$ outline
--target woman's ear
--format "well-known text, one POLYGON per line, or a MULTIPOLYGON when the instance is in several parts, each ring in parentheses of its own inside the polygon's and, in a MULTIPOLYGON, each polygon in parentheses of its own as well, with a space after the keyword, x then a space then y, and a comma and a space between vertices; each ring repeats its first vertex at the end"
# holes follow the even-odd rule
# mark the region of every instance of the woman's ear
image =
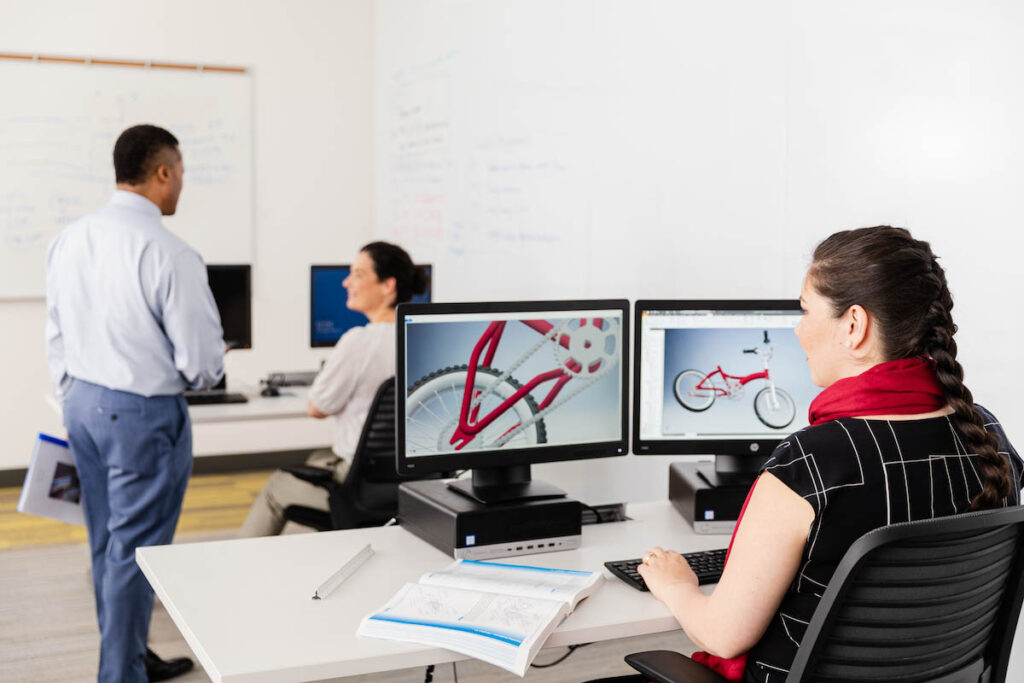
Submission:
POLYGON ((876 346, 877 342, 873 322, 873 318, 868 311, 859 305, 855 304, 848 309, 843 321, 844 345, 854 358, 861 360, 878 357, 876 346))
POLYGON ((395 277, 388 277, 380 283, 384 286, 384 291, 393 306, 397 297, 397 281, 395 277))

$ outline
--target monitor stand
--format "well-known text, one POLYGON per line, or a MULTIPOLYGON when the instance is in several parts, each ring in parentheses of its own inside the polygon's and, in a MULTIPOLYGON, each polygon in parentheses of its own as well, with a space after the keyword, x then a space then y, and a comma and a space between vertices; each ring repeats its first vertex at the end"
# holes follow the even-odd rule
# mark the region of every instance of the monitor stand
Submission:
POLYGON ((455 480, 447 483, 448 488, 472 500, 484 504, 555 499, 565 497, 567 493, 552 485, 544 482, 532 480, 530 464, 516 466, 472 469, 472 480, 455 480))
POLYGON ((740 455, 715 455, 714 468, 700 468, 701 476, 709 486, 735 486, 749 488, 760 473, 762 467, 770 456, 740 455))

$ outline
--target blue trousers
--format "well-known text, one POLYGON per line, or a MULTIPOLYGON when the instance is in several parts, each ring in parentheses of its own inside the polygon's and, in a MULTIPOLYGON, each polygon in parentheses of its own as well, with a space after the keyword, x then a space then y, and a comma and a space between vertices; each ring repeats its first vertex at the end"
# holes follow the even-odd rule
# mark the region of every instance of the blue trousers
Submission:
POLYGON ((93 582, 101 640, 98 680, 104 682, 147 682, 144 657, 153 601, 153 591, 135 561, 136 547, 171 543, 192 465, 191 425, 183 396, 145 397, 74 380, 64 400, 64 420, 82 488, 82 499, 91 553, 93 582))

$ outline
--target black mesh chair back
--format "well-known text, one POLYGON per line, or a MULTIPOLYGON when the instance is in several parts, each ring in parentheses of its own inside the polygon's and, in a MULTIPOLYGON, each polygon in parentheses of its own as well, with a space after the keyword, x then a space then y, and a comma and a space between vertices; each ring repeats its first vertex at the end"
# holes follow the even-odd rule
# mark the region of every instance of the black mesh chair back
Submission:
POLYGON ((408 477, 398 475, 396 465, 396 421, 395 378, 384 380, 372 401, 349 469, 343 481, 335 482, 332 471, 305 466, 281 468, 309 483, 328 489, 329 512, 296 505, 287 507, 284 512, 285 518, 320 530, 344 529, 382 525, 397 515, 398 486, 402 481, 444 477, 450 473, 441 473, 408 477))
POLYGON ((888 526, 860 537, 843 558, 812 619, 787 680, 814 681, 1003 681, 1021 602, 1024 507, 1015 507, 888 526))
POLYGON ((329 498, 333 528, 348 528, 383 524, 397 514, 397 494, 398 484, 405 479, 397 474, 396 465, 395 378, 389 378, 379 388, 372 402, 349 470, 343 482, 331 490, 329 498))

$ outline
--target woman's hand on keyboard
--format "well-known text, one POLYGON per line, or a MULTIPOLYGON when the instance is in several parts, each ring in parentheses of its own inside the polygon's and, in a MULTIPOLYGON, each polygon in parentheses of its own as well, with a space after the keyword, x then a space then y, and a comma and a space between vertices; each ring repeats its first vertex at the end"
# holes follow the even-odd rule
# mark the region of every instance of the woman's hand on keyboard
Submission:
POLYGON ((677 552, 664 550, 659 546, 655 546, 642 556, 642 562, 638 567, 638 573, 642 576, 650 591, 657 599, 663 602, 667 602, 668 595, 674 587, 692 585, 695 589, 698 585, 698 578, 684 558, 677 552))

